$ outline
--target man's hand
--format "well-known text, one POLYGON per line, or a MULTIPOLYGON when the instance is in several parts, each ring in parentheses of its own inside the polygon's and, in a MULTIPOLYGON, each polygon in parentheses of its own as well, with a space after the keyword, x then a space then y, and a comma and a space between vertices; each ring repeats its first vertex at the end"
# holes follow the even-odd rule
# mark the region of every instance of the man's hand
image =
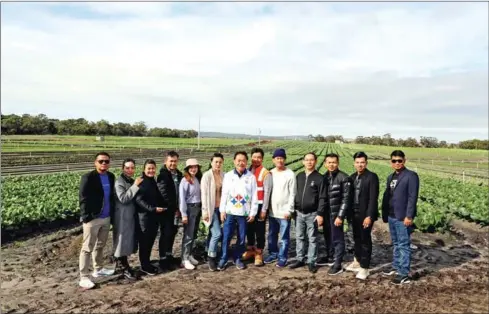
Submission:
POLYGON ((317 217, 316 215, 316 219, 318 226, 322 226, 324 222, 324 218, 322 216, 318 215, 317 217))
POLYGON ((260 212, 259 216, 259 220, 264 221, 266 218, 266 212, 260 212))
POLYGON ((226 213, 224 212, 223 211, 220 215, 222 223, 223 222, 226 220, 226 213))
POLYGON ((363 226, 365 230, 367 228, 371 225, 372 221, 370 217, 366 217, 363 222, 363 226))
POLYGON ((255 216, 250 216, 247 218, 247 222, 249 223, 251 223, 255 220, 255 216))
POLYGON ((206 214, 207 215, 203 215, 202 219, 204 220, 202 221, 208 222, 209 220, 209 216, 206 214))
POLYGON ((163 212, 165 209, 165 208, 160 207, 156 207, 156 212, 159 213, 163 212))
POLYGON ((187 224, 188 222, 188 217, 182 217, 182 222, 183 224, 187 224))
POLYGON ((407 227, 411 226, 413 223, 413 219, 411 218, 405 217, 404 221, 404 225, 407 227))
POLYGON ((334 224, 336 227, 340 227, 342 225, 343 221, 341 218, 337 217, 335 220, 334 224))
POLYGON ((139 177, 138 176, 135 180, 134 184, 137 186, 138 186, 142 183, 143 179, 144 178, 139 177))
POLYGON ((181 215, 180 211, 178 210, 176 210, 175 213, 175 217, 180 217, 181 215))

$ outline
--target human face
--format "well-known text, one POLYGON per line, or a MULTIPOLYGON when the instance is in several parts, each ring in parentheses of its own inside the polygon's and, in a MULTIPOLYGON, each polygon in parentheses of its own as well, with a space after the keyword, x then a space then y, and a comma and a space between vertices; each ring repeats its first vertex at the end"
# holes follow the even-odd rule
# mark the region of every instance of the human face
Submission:
POLYGON ((177 169, 178 163, 178 157, 167 156, 165 163, 166 166, 168 170, 173 171, 177 169))
POLYGON ((262 157, 261 153, 257 152, 253 154, 252 155, 252 166, 255 168, 257 168, 261 166, 263 161, 263 157, 262 157))
POLYGON ((102 155, 98 155, 95 161, 95 166, 98 172, 107 172, 110 166, 110 159, 108 156, 102 155))
POLYGON ((242 155, 243 154, 238 154, 234 160, 234 162, 236 170, 242 173, 244 172, 247 166, 247 160, 246 156, 242 155))
POLYGON ((364 157, 360 157, 362 158, 356 158, 354 161, 354 167, 358 173, 362 173, 364 172, 366 168, 368 163, 364 157))
POLYGON ((218 157, 213 157, 212 161, 211 162, 211 166, 214 171, 220 171, 222 168, 223 162, 224 162, 222 158, 218 157))
POLYGON ((397 171, 401 170, 405 165, 405 158, 404 158, 397 156, 392 156, 391 159, 391 165, 394 170, 397 171))
POLYGON ((188 173, 189 171, 190 175, 195 176, 197 174, 198 170, 199 167, 197 166, 190 166, 188 170, 188 173))
POLYGON ((313 155, 312 154, 308 154, 304 157, 303 162, 303 164, 304 166, 307 171, 312 171, 315 169, 316 163, 317 162, 313 155))
POLYGON ((273 162, 276 168, 281 169, 283 169, 285 166, 285 158, 281 157, 275 157, 274 159, 273 157, 273 162))
POLYGON ((133 177, 135 172, 135 164, 132 162, 126 162, 123 167, 123 173, 129 177, 133 177))
POLYGON ((328 171, 333 172, 338 169, 338 167, 339 163, 337 158, 333 157, 328 157, 325 162, 325 166, 328 171))
POLYGON ((154 164, 147 164, 145 167, 144 172, 146 176, 150 177, 154 177, 156 172, 156 168, 154 164))

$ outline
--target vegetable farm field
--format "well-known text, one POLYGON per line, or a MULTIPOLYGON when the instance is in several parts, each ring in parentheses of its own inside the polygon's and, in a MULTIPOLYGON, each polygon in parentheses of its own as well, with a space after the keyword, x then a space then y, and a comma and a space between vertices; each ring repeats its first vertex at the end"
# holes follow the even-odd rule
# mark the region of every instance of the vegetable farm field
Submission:
MULTIPOLYGON (((217 150, 225 155, 225 171, 233 168, 232 154, 237 150, 251 151, 257 140, 201 139, 201 148, 197 150, 196 139, 106 138, 104 142, 97 142, 91 137, 54 137, 2 136, 2 236, 4 240, 2 266, 2 313, 39 311, 72 312, 131 312, 152 311, 185 313, 192 312, 350 312, 485 312, 487 308, 488 261, 489 190, 487 175, 487 151, 405 149, 408 161, 406 166, 419 174, 421 187, 413 241, 417 247, 413 252, 412 268, 417 279, 411 286, 399 288, 391 285, 378 273, 391 262, 392 251, 387 225, 380 220, 374 224, 374 247, 371 277, 367 283, 358 282, 350 272, 331 278, 322 268, 314 276, 303 270, 278 269, 268 265, 261 268, 250 266, 245 275, 234 269, 212 274, 203 264, 194 273, 183 269, 131 283, 120 277, 97 281, 101 288, 81 294, 76 285, 81 234, 78 219, 78 188, 81 174, 93 167, 94 151, 106 150, 118 161, 131 156, 138 160, 138 173, 145 158, 154 158, 161 167, 165 150, 175 149, 181 153, 179 169, 183 169, 186 158, 197 157, 204 171, 208 169, 210 156, 217 150), (246 297, 235 299, 236 294, 245 292, 246 297), (186 299, 183 294, 193 296, 186 299)), ((364 145, 323 143, 300 141, 265 141, 261 146, 266 152, 264 166, 272 169, 271 151, 279 146, 287 150, 287 166, 297 173, 303 170, 302 158, 305 153, 313 151, 318 155, 317 170, 324 174, 323 162, 327 153, 336 152, 340 157, 340 169, 349 174, 354 172, 352 155, 359 150, 364 150, 370 157, 368 168, 379 175, 380 183, 379 206, 388 176, 392 171, 389 161, 390 148, 364 145)), ((348 232, 346 261, 352 260, 352 237, 348 232)), ((113 162, 110 170, 119 176, 120 162, 113 162)), ((294 226, 289 256, 295 257, 294 226)), ((175 244, 176 257, 180 251, 181 229, 175 244)), ((133 265, 138 266, 137 254, 130 258, 133 265)), ((105 252, 108 259, 111 248, 110 240, 105 252)), ((153 258, 158 255, 156 244, 153 258)), ((324 249, 320 236, 320 251, 324 249)))

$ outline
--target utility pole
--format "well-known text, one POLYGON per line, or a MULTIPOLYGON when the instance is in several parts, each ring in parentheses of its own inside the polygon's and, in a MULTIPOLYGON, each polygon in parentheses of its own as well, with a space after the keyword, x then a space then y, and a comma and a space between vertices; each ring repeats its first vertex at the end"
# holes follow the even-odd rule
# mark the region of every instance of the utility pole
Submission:
POLYGON ((257 146, 260 146, 261 142, 261 130, 259 127, 258 132, 259 141, 258 139, 259 145, 257 146))
POLYGON ((201 135, 200 130, 200 122, 201 120, 200 115, 199 113, 198 124, 198 150, 200 150, 200 133, 201 135))

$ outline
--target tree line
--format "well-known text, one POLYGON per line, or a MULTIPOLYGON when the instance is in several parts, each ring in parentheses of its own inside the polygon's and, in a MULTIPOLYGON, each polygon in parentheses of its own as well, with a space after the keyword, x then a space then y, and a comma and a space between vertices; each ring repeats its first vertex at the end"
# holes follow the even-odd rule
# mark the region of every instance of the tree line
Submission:
POLYGON ((82 118, 76 119, 52 119, 43 114, 35 115, 25 114, 21 116, 13 114, 9 115, 1 115, 1 133, 7 135, 93 135, 106 136, 110 135, 119 136, 142 136, 161 137, 184 138, 195 138, 199 134, 194 130, 182 130, 166 128, 148 128, 144 122, 128 123, 114 123, 112 124, 105 120, 101 120, 96 122, 92 122, 82 118))

